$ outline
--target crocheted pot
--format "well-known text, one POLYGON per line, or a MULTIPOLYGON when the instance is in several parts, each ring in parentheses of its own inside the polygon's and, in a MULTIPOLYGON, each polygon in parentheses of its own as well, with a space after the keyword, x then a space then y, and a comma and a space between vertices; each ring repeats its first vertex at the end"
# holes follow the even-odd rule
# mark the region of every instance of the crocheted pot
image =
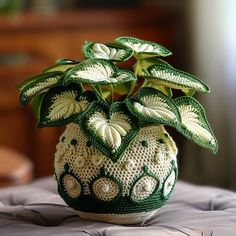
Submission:
POLYGON ((80 216, 84 218, 123 224, 131 224, 140 222, 153 215, 168 199, 172 191, 176 181, 177 175, 177 160, 176 162, 177 149, 172 139, 162 125, 158 125, 141 128, 135 138, 130 144, 120 159, 116 162, 101 153, 85 136, 81 131, 79 125, 71 123, 67 127, 65 131, 60 138, 55 156, 55 173, 58 184, 58 191, 67 204, 77 210, 80 216))

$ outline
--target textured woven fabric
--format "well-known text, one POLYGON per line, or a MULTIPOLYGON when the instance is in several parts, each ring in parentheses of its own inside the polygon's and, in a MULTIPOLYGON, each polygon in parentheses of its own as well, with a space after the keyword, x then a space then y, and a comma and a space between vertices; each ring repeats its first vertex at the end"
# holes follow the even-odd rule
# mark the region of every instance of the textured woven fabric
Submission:
POLYGON ((43 236, 47 235, 56 236, 135 236, 155 236, 159 235, 164 236, 184 236, 188 235, 193 236, 211 235, 216 236, 236 236, 236 193, 216 188, 196 186, 180 182, 178 182, 169 201, 150 218, 137 225, 129 225, 125 226, 108 223, 85 220, 79 217, 76 211, 67 206, 58 194, 56 187, 56 181, 51 178, 47 178, 33 183, 29 185, 2 189, 0 189, 0 235, 3 236, 43 236))
POLYGON ((148 218, 148 211, 150 216, 167 201, 172 191, 176 181, 177 175, 177 160, 176 162, 177 149, 172 139, 162 126, 151 126, 141 128, 136 136, 119 160, 115 162, 113 159, 103 154, 94 146, 90 144, 91 140, 88 140, 77 124, 70 124, 60 138, 55 156, 55 173, 58 184, 58 189, 60 194, 68 205, 80 211, 82 215, 91 219, 100 219, 107 220, 114 223, 136 223, 142 221, 142 214, 144 219, 148 218), (121 214, 125 214, 123 220, 121 214), (114 218, 117 213, 117 220, 114 218), (91 214, 84 214, 87 212, 91 214))

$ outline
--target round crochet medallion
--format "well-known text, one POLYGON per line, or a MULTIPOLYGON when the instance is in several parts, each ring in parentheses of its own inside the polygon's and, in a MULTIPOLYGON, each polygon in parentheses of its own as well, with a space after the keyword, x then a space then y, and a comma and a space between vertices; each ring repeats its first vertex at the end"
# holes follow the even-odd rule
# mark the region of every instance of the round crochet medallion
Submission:
POLYGON ((60 138, 55 156, 55 173, 58 184, 58 189, 60 194, 67 204, 77 210, 80 216, 85 218, 123 224, 129 224, 141 222, 151 216, 166 202, 170 195, 176 182, 177 174, 177 160, 176 162, 177 149, 172 139, 166 131, 163 126, 150 126, 141 128, 135 138, 118 160, 115 161, 98 150, 84 135, 80 129, 79 125, 73 123, 68 125, 65 131, 60 138))

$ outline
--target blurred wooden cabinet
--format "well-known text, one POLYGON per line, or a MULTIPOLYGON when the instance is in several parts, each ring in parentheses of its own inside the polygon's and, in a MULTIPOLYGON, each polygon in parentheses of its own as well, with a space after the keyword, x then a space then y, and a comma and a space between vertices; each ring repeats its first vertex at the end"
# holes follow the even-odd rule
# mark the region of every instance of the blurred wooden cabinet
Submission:
POLYGON ((85 40, 106 42, 113 41, 116 37, 128 35, 134 36, 156 41, 164 45, 174 51, 178 50, 180 37, 179 28, 181 19, 175 14, 157 9, 129 9, 125 10, 89 10, 67 13, 61 13, 49 15, 43 15, 23 14, 12 17, 8 16, 0 16, 0 144, 8 146, 22 152, 27 155, 33 160, 36 177, 50 175, 53 171, 53 156, 58 137, 63 128, 52 128, 36 129, 36 123, 31 108, 22 108, 18 102, 18 93, 15 86, 24 79, 35 74, 39 73, 45 68, 53 64, 57 58, 67 58, 78 59, 82 57, 81 47, 85 40))

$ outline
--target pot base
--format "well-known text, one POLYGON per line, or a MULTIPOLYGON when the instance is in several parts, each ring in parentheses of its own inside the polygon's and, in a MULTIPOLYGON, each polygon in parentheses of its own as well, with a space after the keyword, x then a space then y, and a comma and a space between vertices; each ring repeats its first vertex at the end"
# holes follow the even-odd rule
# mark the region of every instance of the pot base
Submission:
POLYGON ((135 224, 140 223, 148 219, 154 215, 157 211, 158 210, 153 210, 155 211, 145 212, 136 213, 126 214, 104 214, 90 213, 81 211, 77 211, 80 217, 89 220, 93 220, 106 222, 118 224, 135 224))

